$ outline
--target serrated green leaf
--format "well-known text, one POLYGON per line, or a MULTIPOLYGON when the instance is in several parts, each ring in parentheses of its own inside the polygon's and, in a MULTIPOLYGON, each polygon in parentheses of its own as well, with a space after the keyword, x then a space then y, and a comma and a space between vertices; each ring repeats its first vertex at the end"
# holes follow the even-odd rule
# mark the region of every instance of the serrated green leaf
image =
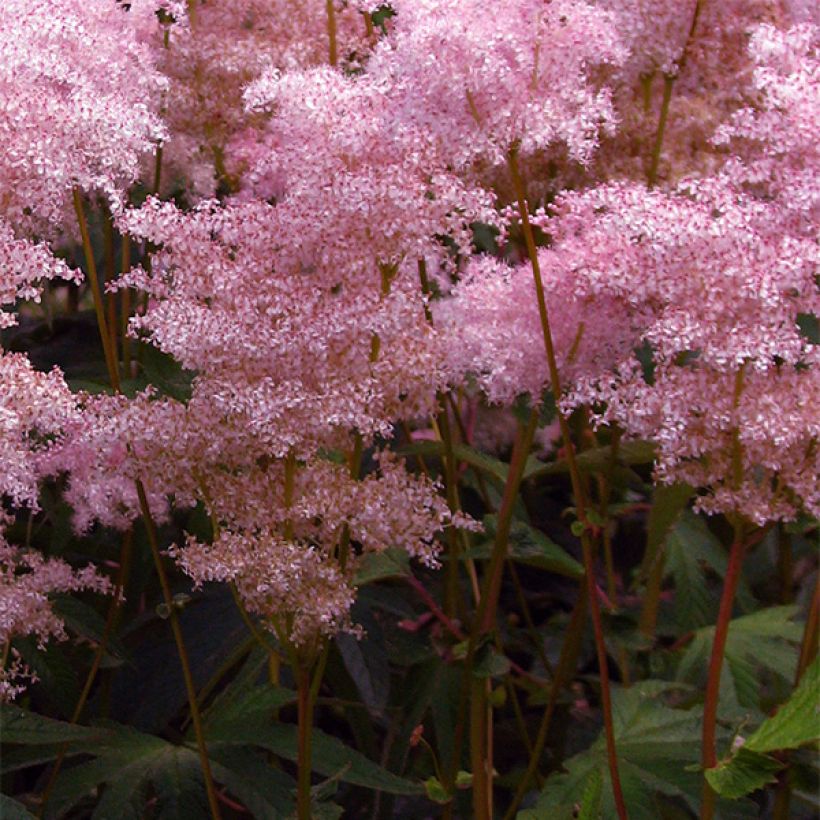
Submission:
MULTIPOLYGON (((795 606, 768 607, 731 621, 729 626, 721 684, 721 716, 734 718, 741 717, 744 710, 760 708, 756 669, 763 669, 783 680, 792 680, 796 666, 796 645, 802 637, 802 627, 792 620, 797 610, 795 606), (730 687, 736 698, 736 708, 732 711, 732 701, 724 696, 730 687)), ((697 630, 684 651, 676 673, 676 679, 700 687, 704 682, 714 635, 714 625, 697 630)))
POLYGON ((259 686, 238 694, 231 698, 215 701, 205 716, 206 731, 213 729, 216 733, 222 727, 234 724, 251 724, 258 721, 267 722, 277 709, 296 701, 296 693, 290 689, 266 684, 259 686))
POLYGON ((694 493, 693 488, 686 484, 681 483, 670 485, 656 485, 653 492, 652 505, 647 522, 647 544, 641 571, 642 577, 647 577, 652 566, 658 558, 667 536, 686 508, 694 493))
MULTIPOLYGON (((674 612, 676 626, 681 633, 706 626, 714 621, 717 612, 718 596, 710 591, 708 580, 709 568, 723 578, 727 567, 727 554, 720 541, 707 526, 703 519, 687 510, 667 534, 664 546, 665 574, 673 578, 675 590, 674 612)), ((741 605, 750 606, 754 600, 742 578, 736 595, 741 605)))
MULTIPOLYGON (((702 777, 696 766, 700 757, 702 711, 671 708, 665 701, 666 693, 674 690, 674 685, 664 681, 642 681, 627 689, 613 688, 613 719, 622 788, 631 820, 654 820, 662 815, 663 797, 683 799, 694 812, 700 804, 702 777), (695 771, 686 770, 694 763, 695 771)), ((579 802, 588 792, 592 803, 595 794, 594 777, 601 779, 600 810, 604 818, 617 816, 613 797, 603 732, 590 748, 564 762, 565 772, 550 775, 534 808, 520 813, 519 817, 534 820, 547 817, 562 820, 574 817, 579 802)))
MULTIPOLYGON (((583 576, 583 566, 557 544, 541 532, 520 519, 515 519, 512 523, 508 543, 508 557, 516 562, 576 579, 583 576)), ((465 558, 481 559, 490 557, 492 550, 496 524, 496 515, 489 515, 484 518, 485 533, 489 539, 464 553, 465 558)))
MULTIPOLYGON (((313 730, 313 770, 325 776, 332 776, 350 764, 341 779, 345 782, 393 794, 417 794, 422 792, 422 786, 393 774, 335 738, 317 729, 313 730)), ((226 721, 214 715, 205 727, 209 743, 231 745, 251 745, 266 749, 287 760, 296 761, 298 744, 297 726, 289 724, 281 724, 256 719, 250 722, 243 720, 226 721)))
MULTIPOLYGON (((69 595, 58 595, 53 598, 52 608, 60 617, 71 632, 98 643, 102 642, 105 631, 105 621, 95 609, 76 598, 69 595)), ((106 651, 108 655, 120 661, 126 660, 128 652, 116 636, 109 634, 106 638, 106 651)))
POLYGON ((786 703, 779 708, 775 715, 765 721, 746 742, 746 749, 762 752, 797 748, 805 743, 820 740, 820 703, 817 699, 820 695, 820 658, 817 658, 805 671, 798 687, 786 703))
POLYGON ((705 777, 714 791, 726 798, 733 799, 745 796, 775 781, 777 772, 783 768, 783 764, 769 756, 740 747, 731 759, 720 763, 717 767, 706 770, 705 777))
POLYGON ((295 781, 279 769, 272 768, 264 753, 248 747, 218 745, 210 744, 209 751, 213 775, 217 782, 224 784, 237 799, 246 807, 253 817, 269 820, 283 820, 291 815, 294 808, 293 793, 295 789, 295 781))
POLYGON ((354 585, 358 587, 381 580, 406 577, 410 574, 410 560, 406 551, 394 547, 378 553, 367 553, 359 560, 354 577, 354 585))

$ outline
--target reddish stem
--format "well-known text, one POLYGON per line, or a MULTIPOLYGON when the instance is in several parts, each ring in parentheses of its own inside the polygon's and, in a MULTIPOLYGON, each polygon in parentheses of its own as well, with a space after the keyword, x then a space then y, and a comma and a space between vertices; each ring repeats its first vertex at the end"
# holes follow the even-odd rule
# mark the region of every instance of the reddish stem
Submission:
MULTIPOLYGON (((715 630, 709 666, 704 705, 701 763, 704 770, 717 766, 716 729, 721 674, 734 600, 741 575, 742 565, 746 544, 738 527, 731 548, 715 630)), ((715 794, 708 783, 704 780, 703 803, 701 813, 701 820, 712 820, 715 808, 715 794)))

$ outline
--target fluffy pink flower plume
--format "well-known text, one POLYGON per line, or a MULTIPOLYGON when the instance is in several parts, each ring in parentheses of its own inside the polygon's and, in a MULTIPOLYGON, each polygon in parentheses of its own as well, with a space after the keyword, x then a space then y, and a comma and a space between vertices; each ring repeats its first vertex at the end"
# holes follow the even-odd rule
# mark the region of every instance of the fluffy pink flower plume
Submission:
POLYGON ((784 31, 769 25, 759 27, 751 38, 750 51, 756 65, 753 77, 755 105, 738 110, 717 132, 714 141, 734 153, 723 171, 736 182, 776 200, 790 215, 789 231, 815 236, 820 208, 820 152, 816 135, 820 132, 820 26, 803 24, 784 31))
POLYGON ((167 133, 157 115, 157 105, 167 81, 154 69, 148 48, 137 41, 134 17, 116 2, 69 0, 5 0, 0 6, 0 141, 4 146, 0 159, 0 213, 17 229, 45 230, 45 226, 64 223, 73 187, 115 199, 122 187, 138 177, 142 154, 153 151, 167 133))
POLYGON ((77 410, 74 398, 57 368, 49 373, 34 371, 25 355, 0 352, 0 462, 3 466, 0 472, 0 498, 4 496, 17 506, 24 505, 37 508, 38 479, 43 475, 50 445, 49 438, 59 434, 66 424, 76 417, 77 410))
MULTIPOLYGON (((35 635, 41 649, 50 638, 61 640, 67 638, 62 620, 51 609, 49 595, 86 590, 107 594, 111 592, 111 585, 107 578, 98 575, 92 567, 76 570, 60 559, 48 559, 34 551, 25 551, 8 544, 3 535, 3 530, 8 521, 0 518, 0 645, 4 645, 16 636, 35 635)), ((24 681, 36 679, 18 657, 14 656, 10 666, 0 669, 0 702, 13 700, 25 687, 24 681)))
POLYGON ((753 64, 747 48, 750 33, 762 22, 781 22, 786 15, 779 0, 731 0, 701 3, 697 22, 693 29, 696 0, 606 0, 601 4, 617 18, 617 28, 629 49, 629 58, 611 74, 609 80, 620 125, 614 137, 605 138, 591 170, 597 180, 618 178, 645 179, 655 145, 666 77, 674 79, 662 146, 659 179, 672 185, 683 176, 697 172, 703 175, 714 172, 723 160, 710 141, 716 127, 748 100, 753 64))
POLYGON ((25 239, 16 238, 10 225, 0 216, 0 328, 16 325, 16 317, 13 313, 2 311, 3 305, 13 305, 18 299, 39 302, 41 291, 39 285, 42 281, 57 278, 68 280, 79 281, 81 274, 78 270, 71 269, 64 261, 54 256, 45 243, 35 243, 25 239))
POLYGON ((270 119, 257 135, 257 146, 244 146, 249 165, 244 184, 248 195, 276 199, 279 225, 299 238, 291 258, 280 259, 280 266, 310 265, 326 276, 338 277, 341 269, 353 282, 362 277, 379 282, 379 266, 408 263, 409 276, 417 286, 416 261, 427 258, 433 268, 446 263, 448 256, 439 237, 447 236, 461 249, 470 250, 470 222, 496 220, 491 194, 462 180, 427 149, 425 131, 403 121, 393 86, 368 76, 349 77, 325 67, 312 70, 286 73, 269 72, 245 91, 245 102, 251 110, 270 113, 270 119))
POLYGON ((402 464, 385 452, 377 460, 378 468, 359 481, 351 477, 349 467, 315 456, 293 465, 292 491, 286 496, 286 460, 270 458, 248 428, 221 415, 205 402, 194 400, 188 404, 144 394, 132 400, 105 396, 89 398, 84 413, 66 432, 66 443, 51 454, 50 470, 68 469, 70 476, 66 497, 75 511, 75 527, 85 530, 95 521, 124 529, 140 512, 133 481, 142 478, 153 514, 164 521, 172 504, 186 508, 201 500, 219 529, 213 545, 193 541, 172 551, 197 584, 215 580, 235 580, 246 605, 272 629, 275 619, 286 619, 290 637, 297 642, 347 626, 353 592, 352 577, 361 554, 398 548, 428 564, 436 564, 437 533, 448 526, 475 527, 465 516, 451 514, 434 483, 408 473, 402 464), (342 567, 334 552, 344 531, 357 547, 342 567))
POLYGON ((154 201, 124 219, 129 231, 161 245, 150 278, 136 271, 127 279, 152 293, 156 301, 145 316, 134 320, 132 327, 149 335, 155 345, 198 373, 193 400, 250 431, 268 454, 281 457, 292 451, 302 458, 320 447, 348 447, 350 433, 390 435, 393 421, 430 413, 435 407, 436 389, 448 383, 446 363, 435 332, 426 321, 415 258, 402 264, 379 260, 381 238, 374 234, 371 245, 332 257, 305 231, 302 245, 284 238, 300 235, 292 226, 305 224, 296 194, 275 207, 256 201, 221 209, 206 204, 189 215, 154 201))
MULTIPOLYGON (((162 151, 166 182, 182 183, 196 196, 213 196, 219 180, 231 184, 242 163, 227 149, 232 140, 255 121, 243 108, 242 90, 267 70, 293 71, 328 62, 329 50, 326 0, 218 0, 196 5, 193 19, 184 12, 174 11, 165 18, 174 20, 161 30, 155 25, 147 33, 158 64, 171 83, 162 109, 171 134, 162 151)), ((354 68, 367 51, 366 27, 362 15, 353 3, 335 2, 336 48, 343 66, 354 68)))
POLYGON ((434 144, 444 163, 463 168, 475 162, 504 164, 508 150, 519 141, 525 154, 557 142, 567 144, 571 158, 586 163, 597 144, 600 129, 612 129, 615 120, 608 91, 589 81, 595 65, 620 63, 627 57, 610 14, 582 0, 524 0, 484 2, 465 0, 443 3, 433 0, 398 0, 390 5, 397 13, 390 35, 377 46, 366 68, 375 81, 388 85, 396 99, 396 127, 410 124, 434 144))
POLYGON ((611 377, 582 379, 567 405, 605 403, 599 419, 619 423, 628 433, 655 441, 658 447, 657 475, 662 482, 685 481, 712 491, 700 506, 710 511, 739 511, 757 522, 794 516, 802 505, 817 513, 818 420, 812 399, 818 389, 817 350, 799 328, 800 314, 819 314, 820 298, 815 280, 819 254, 815 241, 788 234, 779 205, 753 200, 721 180, 701 180, 669 195, 618 184, 564 197, 553 231, 559 246, 574 261, 578 294, 620 300, 645 321, 637 339, 651 346, 655 370, 649 382, 637 360, 625 360, 611 377))
MULTIPOLYGON (((443 336, 454 373, 474 376, 490 403, 511 404, 517 396, 527 392, 537 402, 550 384, 530 262, 513 266, 491 257, 477 257, 465 267, 464 275, 449 297, 434 303, 435 322, 443 336)), ((572 259, 553 251, 540 250, 539 257, 561 380, 564 386, 583 375, 603 374, 630 352, 635 340, 634 319, 626 305, 617 299, 578 296, 571 269, 572 259)))

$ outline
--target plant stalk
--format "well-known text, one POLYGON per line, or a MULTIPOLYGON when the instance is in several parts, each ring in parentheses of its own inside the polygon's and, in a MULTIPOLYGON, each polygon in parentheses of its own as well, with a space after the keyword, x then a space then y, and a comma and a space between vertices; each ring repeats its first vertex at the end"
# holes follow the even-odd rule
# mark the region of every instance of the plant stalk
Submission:
POLYGON ((532 267, 538 307, 553 396, 564 445, 578 518, 584 527, 580 535, 591 616, 593 627, 600 674, 601 696, 608 762, 615 804, 620 820, 628 817, 620 781, 612 716, 608 666, 594 572, 594 555, 586 513, 586 501, 583 482, 577 463, 568 420, 560 409, 561 385, 536 246, 530 221, 525 189, 519 170, 517 157, 518 149, 515 145, 508 154, 508 162, 518 202, 521 221, 529 258, 532 267))

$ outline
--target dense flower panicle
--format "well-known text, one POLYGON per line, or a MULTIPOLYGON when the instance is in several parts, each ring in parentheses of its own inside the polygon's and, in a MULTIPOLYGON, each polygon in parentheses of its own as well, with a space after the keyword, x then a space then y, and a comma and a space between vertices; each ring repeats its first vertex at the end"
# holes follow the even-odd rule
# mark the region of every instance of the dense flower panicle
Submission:
MULTIPOLYGON (((61 640, 66 638, 63 622, 50 606, 49 595, 86 590, 108 595, 112 588, 108 579, 100 575, 90 566, 76 571, 63 560, 46 558, 35 551, 25 551, 8 544, 0 528, 0 645, 4 645, 16 636, 35 635, 41 649, 50 638, 61 640)), ((18 659, 6 669, 0 668, 0 702, 11 700, 24 689, 23 680, 34 677, 18 659)), ((3 528, 9 521, 0 521, 3 528)))
POLYGON ((767 24, 756 29, 750 43, 750 51, 756 65, 752 81, 756 98, 754 107, 745 107, 738 111, 718 130, 714 140, 717 145, 728 147, 733 153, 722 172, 738 184, 742 184, 753 192, 777 201, 781 209, 789 215, 787 230, 814 238, 820 212, 820 149, 816 138, 820 128, 820 26, 805 24, 783 31, 767 24))
POLYGON ((368 64, 368 72, 378 82, 388 83, 397 100, 396 123, 410 123, 436 145, 445 164, 464 167, 478 161, 502 165, 508 150, 519 141, 524 152, 542 149, 555 142, 565 143, 573 160, 587 162, 597 143, 599 130, 613 127, 614 117, 608 92, 590 82, 590 71, 596 65, 621 62, 626 56, 609 13, 581 0, 562 0, 546 4, 538 0, 484 3, 475 0, 441 3, 436 0, 398 0, 390 5, 397 13, 390 35, 377 46, 368 64))
POLYGON ((223 533, 211 544, 203 544, 190 537, 184 549, 173 549, 172 553, 182 567, 199 584, 208 581, 234 582, 244 605, 250 612, 260 615, 268 628, 274 631, 274 622, 297 646, 317 637, 332 635, 349 626, 349 612, 355 597, 349 581, 336 563, 326 559, 309 543, 285 540, 279 535, 265 530, 250 534, 223 533))
MULTIPOLYGON (((150 32, 157 62, 170 81, 163 111, 172 136, 162 149, 167 181, 187 186, 196 196, 213 196, 219 181, 230 183, 237 164, 228 148, 234 137, 255 121, 243 110, 242 89, 268 69, 289 71, 327 63, 329 51, 325 1, 261 0, 219 0, 197 5, 194 19, 174 14, 175 23, 162 30, 155 27, 150 32)), ((335 3, 337 51, 343 66, 355 67, 367 50, 365 23, 360 13, 349 3, 335 3)))
POLYGON ((60 433, 76 416, 77 410, 75 401, 59 370, 55 369, 49 373, 36 372, 23 354, 0 352, 0 471, 0 497, 6 496, 15 505, 37 506, 38 480, 47 470, 48 454, 51 444, 49 439, 60 433))
MULTIPOLYGON (((44 243, 34 243, 26 239, 16 238, 11 225, 0 216, 0 308, 5 305, 13 305, 18 299, 39 301, 40 295, 39 284, 44 280, 59 278, 70 281, 78 281, 81 275, 79 271, 72 269, 62 260, 55 257, 44 243)), ((0 328, 11 326, 17 322, 14 314, 0 310, 0 328)))
POLYGON ((768 367, 775 356, 793 365, 802 359, 809 344, 796 323, 798 313, 816 313, 820 305, 814 279, 819 256, 816 243, 784 232, 778 207, 750 198, 721 180, 690 181, 678 194, 668 195, 625 184, 610 184, 583 194, 568 194, 562 201, 559 217, 551 228, 565 258, 573 261, 580 293, 615 297, 643 313, 647 322, 641 338, 650 342, 660 361, 672 361, 679 353, 696 351, 700 361, 720 367, 752 362, 752 366, 768 367))
POLYGON ((394 89, 387 82, 374 81, 370 76, 348 77, 324 67, 308 71, 286 73, 268 72, 245 91, 246 105, 271 115, 254 146, 245 145, 248 167, 242 190, 247 195, 277 200, 280 225, 300 238, 293 260, 283 260, 288 267, 304 263, 327 271, 335 278, 344 270, 351 279, 378 274, 378 266, 426 257, 443 263, 447 258, 440 237, 448 237, 460 249, 469 250, 471 239, 469 227, 472 222, 496 220, 491 194, 458 178, 427 146, 425 132, 403 118, 394 89))
MULTIPOLYGON (((550 382, 531 266, 528 262, 513 267, 492 257, 478 257, 466 266, 464 275, 449 297, 435 303, 435 319, 449 354, 453 371, 461 376, 472 374, 491 403, 509 404, 524 392, 538 401, 550 382)), ((541 250, 539 259, 562 388, 583 375, 605 373, 630 351, 635 338, 634 320, 624 304, 615 299, 577 296, 569 259, 551 251, 541 250)))
POLYGON ((353 576, 361 554, 397 547, 433 566, 438 552, 435 534, 446 526, 476 527, 464 516, 451 514, 434 486, 427 480, 409 475, 401 464, 385 454, 379 459, 379 470, 359 481, 352 479, 346 466, 318 460, 299 466, 295 474, 293 498, 287 504, 284 495, 284 468, 281 462, 240 475, 213 471, 202 480, 213 516, 227 526, 210 546, 190 538, 186 546, 171 551, 185 571, 199 584, 205 581, 235 581, 246 608, 262 616, 268 628, 281 627, 296 644, 349 627, 349 610, 354 598, 353 576), (333 551, 344 531, 358 548, 342 567, 333 551))
POLYGON ((130 232, 161 245, 150 276, 135 271, 125 280, 147 289, 157 299, 145 315, 133 321, 133 328, 147 334, 158 347, 198 373, 192 403, 207 406, 264 443, 269 455, 283 456, 293 449, 302 458, 318 447, 344 446, 352 430, 366 436, 389 435, 393 420, 418 416, 435 408, 435 390, 447 382, 444 358, 435 331, 426 321, 414 263, 393 269, 371 258, 370 271, 333 266, 331 259, 313 262, 308 254, 300 260, 298 245, 281 240, 290 233, 287 212, 258 201, 222 209, 206 204, 189 215, 155 202, 125 217, 130 232))
POLYGON ((597 181, 618 178, 645 179, 656 141, 665 83, 672 77, 671 102, 665 123, 658 179, 672 186, 685 175, 713 173, 724 161, 710 141, 716 127, 750 99, 752 64, 747 47, 749 35, 759 23, 780 21, 784 16, 779 0, 731 0, 719 3, 701 3, 695 28, 695 0, 605 0, 604 7, 614 14, 631 55, 612 75, 610 82, 620 126, 614 137, 606 137, 590 171, 597 181))
POLYGON ((811 397, 817 390, 817 351, 799 325, 800 314, 819 314, 820 296, 815 279, 819 255, 815 242, 787 232, 790 221, 776 203, 754 200, 722 179, 691 181, 674 194, 648 193, 638 187, 615 185, 564 197, 553 231, 561 251, 573 260, 578 292, 592 298, 603 296, 620 300, 644 321, 634 342, 650 346, 654 363, 650 377, 636 359, 625 360, 611 377, 581 379, 567 405, 600 404, 600 419, 620 424, 630 433, 658 443, 657 476, 664 481, 683 480, 711 491, 699 505, 711 511, 739 510, 755 521, 794 517, 801 505, 816 512, 816 413, 812 420, 811 397))
POLYGON ((139 175, 141 154, 153 150, 166 133, 156 113, 159 97, 166 83, 153 67, 148 48, 138 43, 132 17, 116 2, 70 0, 5 0, 0 6, 0 140, 4 146, 0 161, 0 213, 16 227, 43 229, 44 225, 61 223, 67 213, 72 187, 113 197, 139 175))

